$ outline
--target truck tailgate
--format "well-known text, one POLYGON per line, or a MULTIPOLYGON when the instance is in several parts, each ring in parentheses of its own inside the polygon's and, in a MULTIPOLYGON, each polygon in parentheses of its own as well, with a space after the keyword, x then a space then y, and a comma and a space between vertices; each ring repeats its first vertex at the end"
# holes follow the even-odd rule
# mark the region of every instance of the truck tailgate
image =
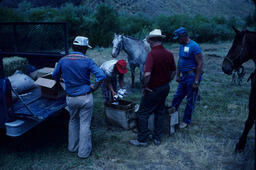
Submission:
POLYGON ((6 134, 9 136, 19 136, 23 134, 35 126, 49 117, 52 116, 57 113, 62 109, 66 107, 66 104, 65 97, 55 100, 57 99, 50 99, 42 97, 41 96, 41 92, 40 88, 36 88, 26 94, 20 95, 23 100, 29 108, 33 113, 33 116, 31 113, 24 105, 22 101, 18 99, 14 104, 14 111, 15 115, 18 119, 12 122, 5 123, 6 127, 6 134))

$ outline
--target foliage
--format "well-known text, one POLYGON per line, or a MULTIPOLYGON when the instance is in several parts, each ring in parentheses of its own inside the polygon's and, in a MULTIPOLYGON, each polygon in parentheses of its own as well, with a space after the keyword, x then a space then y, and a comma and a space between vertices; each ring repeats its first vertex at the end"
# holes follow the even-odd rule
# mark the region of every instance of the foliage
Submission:
POLYGON ((107 6, 104 4, 100 4, 97 9, 95 14, 94 17, 95 18, 91 26, 90 32, 90 36, 93 45, 97 45, 107 47, 112 41, 112 40, 114 33, 115 32, 119 29, 118 16, 117 12, 112 8, 107 6))
POLYGON ((71 44, 75 36, 80 35, 89 37, 90 43, 93 46, 101 46, 106 47, 111 45, 114 33, 118 33, 127 35, 142 39, 146 37, 151 30, 157 28, 161 29, 163 34, 167 36, 166 41, 172 41, 172 35, 174 30, 182 26, 187 28, 190 37, 199 42, 213 42, 233 39, 233 34, 231 26, 242 27, 245 23, 250 26, 256 25, 255 22, 255 14, 247 17, 244 22, 237 18, 214 17, 210 18, 199 15, 194 16, 184 15, 179 15, 167 16, 161 15, 153 19, 149 18, 142 14, 132 15, 118 13, 117 10, 103 3, 99 4, 95 11, 87 6, 85 5, 76 6, 72 3, 66 3, 58 8, 51 7, 47 6, 43 7, 32 7, 31 3, 27 2, 23 2, 19 4, 17 9, 5 8, 2 7, 0 11, 0 22, 13 21, 43 21, 47 22, 51 21, 60 22, 67 22, 69 27, 69 44, 71 44))
POLYGON ((152 28, 152 21, 144 16, 142 15, 136 15, 134 16, 121 16, 119 17, 120 23, 120 32, 125 34, 128 35, 134 36, 138 38, 145 38, 145 37, 152 28), (148 32, 145 32, 146 31, 148 32))
POLYGON ((246 26, 251 27, 253 27, 256 31, 256 6, 254 12, 252 15, 249 15, 245 18, 246 26))

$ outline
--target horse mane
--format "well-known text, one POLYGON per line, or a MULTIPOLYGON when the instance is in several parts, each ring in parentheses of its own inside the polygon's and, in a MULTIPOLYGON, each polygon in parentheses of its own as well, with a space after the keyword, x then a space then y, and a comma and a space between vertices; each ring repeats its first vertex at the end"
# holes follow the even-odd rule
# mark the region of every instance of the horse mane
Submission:
POLYGON ((244 30, 246 31, 242 31, 242 32, 247 33, 255 34, 256 36, 256 32, 254 31, 244 30))
POLYGON ((132 39, 133 40, 140 41, 142 40, 131 36, 125 35, 123 35, 124 37, 132 39))

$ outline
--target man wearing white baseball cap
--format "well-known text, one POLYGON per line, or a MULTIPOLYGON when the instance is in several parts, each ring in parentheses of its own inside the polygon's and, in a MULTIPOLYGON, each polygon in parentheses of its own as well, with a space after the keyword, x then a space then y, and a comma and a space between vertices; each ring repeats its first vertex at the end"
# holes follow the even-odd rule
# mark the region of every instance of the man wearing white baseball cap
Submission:
POLYGON ((90 128, 93 108, 93 97, 92 93, 97 89, 105 78, 106 77, 102 70, 100 69, 92 59, 85 55, 88 48, 92 48, 90 47, 88 37, 77 36, 73 42, 73 46, 72 47, 74 51, 60 59, 52 75, 55 80, 59 82, 60 76, 64 79, 66 95, 66 101, 68 108, 70 116, 69 124, 68 141, 68 149, 70 152, 74 152, 78 151, 78 157, 83 158, 87 158, 90 154, 92 149, 91 134, 90 128), (90 81, 90 75, 91 73, 95 75, 96 82, 93 86, 90 81))

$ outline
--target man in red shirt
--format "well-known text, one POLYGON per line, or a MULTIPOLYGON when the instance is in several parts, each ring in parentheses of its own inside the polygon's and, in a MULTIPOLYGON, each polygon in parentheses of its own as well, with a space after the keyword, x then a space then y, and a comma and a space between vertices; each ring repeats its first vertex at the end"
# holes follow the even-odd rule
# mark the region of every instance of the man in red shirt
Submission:
POLYGON ((163 126, 162 128, 165 111, 165 101, 170 89, 169 82, 175 77, 176 67, 174 59, 173 54, 167 50, 162 46, 162 42, 165 36, 161 34, 161 30, 157 29, 151 31, 147 38, 152 50, 149 53, 146 59, 145 67, 144 72, 145 72, 142 84, 143 89, 143 93, 140 104, 140 107, 138 111, 138 120, 137 124, 138 130, 138 135, 136 140, 130 140, 130 144, 137 146, 147 146, 148 130, 148 120, 149 116, 153 113, 155 114, 155 128, 152 137, 153 141, 155 145, 160 145, 161 142, 160 137, 162 132, 163 126))

